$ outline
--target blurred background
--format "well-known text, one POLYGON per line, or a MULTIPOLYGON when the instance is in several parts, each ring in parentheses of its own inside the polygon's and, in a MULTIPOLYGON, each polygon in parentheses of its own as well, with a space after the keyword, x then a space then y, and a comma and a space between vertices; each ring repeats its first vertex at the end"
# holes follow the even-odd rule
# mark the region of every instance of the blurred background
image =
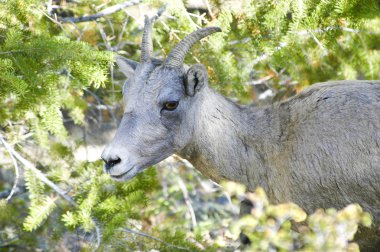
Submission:
MULTIPOLYGON (((275 217, 275 224, 267 221, 273 217, 262 213, 260 226, 247 220, 245 227, 238 223, 238 201, 246 197, 267 202, 261 191, 248 197, 240 185, 228 183, 223 187, 214 183, 195 170, 189 162, 175 155, 146 171, 128 183, 116 183, 103 173, 100 155, 104 147, 112 138, 123 113, 121 88, 126 79, 113 62, 116 54, 139 61, 144 15, 156 18, 153 30, 154 56, 163 59, 183 37, 201 27, 219 26, 223 31, 208 37, 195 45, 185 59, 186 64, 203 63, 208 70, 211 86, 236 102, 263 106, 291 97, 313 83, 341 79, 380 79, 380 2, 373 0, 334 0, 328 1, 306 0, 254 0, 250 1, 196 0, 130 0, 55 0, 7 0, 0 3, 0 250, 19 251, 154 251, 178 251, 182 250, 233 251, 242 250, 267 251, 271 249, 297 250, 301 248, 330 251, 357 249, 349 241, 356 228, 337 231, 337 211, 317 213, 331 223, 325 229, 319 227, 319 232, 335 233, 336 237, 325 235, 323 239, 305 238, 316 236, 317 229, 306 222, 302 238, 291 230, 290 217, 284 219, 275 217), (259 247, 243 247, 236 241, 240 232, 248 227, 253 236, 263 242, 259 247), (339 234, 343 238, 341 243, 336 243, 339 234), (272 230, 268 234, 259 230, 272 230)), ((353 226, 368 221, 359 208, 350 209, 349 218, 353 226)), ((286 205, 284 212, 293 211, 293 205, 286 205)))

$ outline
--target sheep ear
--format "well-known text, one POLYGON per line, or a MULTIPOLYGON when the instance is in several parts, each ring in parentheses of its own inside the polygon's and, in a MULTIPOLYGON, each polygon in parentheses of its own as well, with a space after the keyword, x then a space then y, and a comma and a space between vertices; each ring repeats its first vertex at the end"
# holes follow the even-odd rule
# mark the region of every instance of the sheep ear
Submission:
POLYGON ((119 55, 115 57, 117 65, 119 66, 121 72, 128 78, 133 75, 136 68, 139 64, 138 62, 128 59, 122 56, 119 55))
POLYGON ((193 96, 204 87, 208 85, 208 76, 206 68, 202 65, 201 64, 197 64, 190 67, 187 72, 185 80, 185 90, 187 95, 192 96, 193 96))

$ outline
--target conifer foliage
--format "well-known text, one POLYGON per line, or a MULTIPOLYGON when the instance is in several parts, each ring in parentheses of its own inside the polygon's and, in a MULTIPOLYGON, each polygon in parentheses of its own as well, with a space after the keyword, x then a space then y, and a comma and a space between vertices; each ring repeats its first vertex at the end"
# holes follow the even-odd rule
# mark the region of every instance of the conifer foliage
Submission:
POLYGON ((0 16, 0 31, 2 35, 0 39, 0 78, 1 82, 0 91, 0 102, 5 105, 0 107, 0 122, 24 120, 37 140, 41 143, 47 144, 48 132, 63 139, 67 134, 62 121, 61 108, 66 108, 74 112, 77 107, 75 100, 81 94, 83 87, 90 86, 99 87, 107 82, 107 75, 108 67, 112 59, 111 53, 97 50, 82 42, 71 41, 61 33, 57 31, 56 25, 47 19, 44 15, 45 7, 41 1, 24 1, 13 0, 1 3, 0 16))
POLYGON ((333 210, 319 212, 309 217, 294 204, 274 206, 270 205, 261 189, 247 197, 266 203, 259 216, 248 216, 237 222, 235 198, 231 201, 222 190, 205 186, 207 180, 182 161, 162 167, 159 174, 155 168, 148 169, 131 181, 124 183, 113 182, 103 171, 102 161, 84 162, 75 158, 74 151, 85 143, 73 136, 67 126, 70 121, 85 130, 110 118, 120 117, 121 89, 124 79, 113 65, 114 53, 139 61, 143 14, 157 15, 153 31, 154 53, 157 58, 165 58, 175 44, 190 32, 205 26, 219 26, 223 31, 208 37, 193 47, 186 59, 186 63, 202 63, 207 67, 211 84, 215 89, 241 102, 272 102, 291 96, 312 83, 334 79, 380 79, 380 2, 373 0, 253 0, 249 1, 225 0, 200 1, 206 5, 195 8, 180 0, 113 0, 55 1, 27 0, 0 1, 0 248, 31 250, 39 249, 54 250, 100 250, 113 251, 158 249, 163 251, 235 249, 240 245, 233 240, 243 229, 255 243, 247 250, 263 251, 270 249, 298 250, 300 244, 309 250, 330 249, 339 235, 345 239, 339 246, 343 249, 357 250, 357 245, 346 241, 352 239, 359 223, 370 225, 370 218, 355 204, 340 212, 333 210), (308 221, 305 225, 308 232, 295 233, 291 229, 291 219, 299 216, 308 221), (322 241, 314 238, 321 234, 326 239, 322 241), (86 16, 85 22, 73 18, 86 16), (273 211, 278 211, 277 219, 272 218, 273 211), (340 233, 340 226, 345 226, 344 235, 340 233), (266 230, 273 236, 269 236, 259 230, 266 230), (14 196, 7 197, 11 190, 14 196))

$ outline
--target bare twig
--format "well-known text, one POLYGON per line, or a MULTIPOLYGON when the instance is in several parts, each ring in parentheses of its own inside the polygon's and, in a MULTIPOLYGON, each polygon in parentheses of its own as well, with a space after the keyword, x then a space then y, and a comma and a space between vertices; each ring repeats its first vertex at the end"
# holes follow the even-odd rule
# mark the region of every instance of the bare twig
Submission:
MULTIPOLYGON (((178 176, 178 184, 183 194, 184 199, 189 211, 191 217, 192 223, 192 228, 196 227, 197 226, 197 222, 193 206, 192 207, 191 199, 190 199, 188 191, 184 182, 180 176, 178 176)), ((186 168, 194 169, 194 168, 190 162, 185 159, 182 158, 177 155, 173 155, 175 159, 180 161, 186 168)))
POLYGON ((166 8, 166 6, 161 7, 160 9, 158 9, 157 13, 153 16, 151 21, 152 23, 154 22, 161 17, 161 15, 165 12, 166 8))
MULTIPOLYGON (((19 167, 18 166, 17 162, 15 158, 8 148, 6 148, 12 160, 15 170, 15 175, 16 175, 13 186, 10 193, 9 194, 6 199, 7 203, 10 200, 16 191, 16 187, 17 188, 20 175, 19 167)), ((7 145, 1 135, 0 137, 0 142, 5 146, 7 145)))
MULTIPOLYGON (((15 197, 25 192, 26 192, 26 187, 24 186, 17 186, 14 190, 13 196, 11 197, 15 197)), ((0 199, 5 199, 10 195, 11 191, 12 190, 5 190, 0 192, 0 199)), ((12 189, 13 191, 13 188, 12 189)))
POLYGON ((126 2, 109 7, 93 15, 88 16, 76 17, 72 17, 62 18, 61 22, 66 23, 74 23, 83 22, 94 21, 102 17, 104 17, 112 14, 123 9, 137 4, 143 1, 141 0, 132 0, 127 2, 126 2))
POLYGON ((165 241, 161 239, 150 235, 142 232, 141 231, 137 231, 127 228, 122 228, 121 230, 129 233, 134 234, 148 238, 162 243, 173 248, 175 248, 181 250, 191 251, 190 249, 183 247, 172 244, 165 241))
MULTIPOLYGON (((85 87, 82 89, 87 92, 94 97, 98 104, 98 106, 101 106, 103 104, 101 99, 93 92, 85 87)), ((98 114, 98 116, 100 120, 100 122, 103 122, 103 118, 102 113, 99 109, 98 114)))
POLYGON ((189 211, 191 217, 192 225, 192 229, 197 226, 197 223, 195 214, 194 209, 192 205, 191 200, 189 196, 188 191, 184 182, 180 176, 178 176, 178 183, 183 194, 184 199, 189 211))
POLYGON ((104 30, 99 24, 100 23, 96 22, 97 28, 98 28, 102 38, 105 44, 107 50, 112 51, 113 51, 113 49, 107 38, 107 36, 104 30))
MULTIPOLYGON (((86 88, 82 89, 92 95, 95 99, 97 101, 98 105, 93 106, 92 104, 89 104, 90 107, 95 107, 98 111, 99 114, 98 115, 100 122, 103 122, 103 116, 101 110, 107 110, 110 114, 115 124, 117 124, 117 120, 114 110, 118 108, 117 106, 109 105, 104 105, 104 104, 101 98, 89 89, 86 88)), ((112 71, 111 73, 113 74, 112 71)))
POLYGON ((66 37, 70 37, 67 33, 63 26, 63 24, 57 20, 57 16, 55 14, 55 19, 50 16, 42 10, 38 8, 36 9, 39 11, 50 20, 54 23, 58 25, 62 30, 66 36, 66 37))
POLYGON ((95 228, 96 240, 96 242, 95 246, 92 251, 97 251, 100 246, 100 245, 102 238, 102 234, 101 229, 98 224, 96 219, 92 217, 91 219, 94 224, 95 228))
POLYGON ((110 18, 106 16, 105 19, 106 19, 108 23, 110 28, 111 28, 112 34, 112 38, 115 38, 115 31, 113 23, 110 19, 110 18))
POLYGON ((268 76, 261 78, 260 79, 247 82, 246 85, 259 85, 264 83, 269 80, 273 78, 273 76, 269 75, 268 76))
POLYGON ((210 22, 205 18, 204 19, 205 13, 201 15, 199 15, 192 13, 188 13, 189 15, 195 17, 199 19, 207 24, 210 22))
POLYGON ((212 11, 209 3, 208 0, 205 0, 206 5, 211 18, 214 20, 215 18, 215 16, 212 11))
MULTIPOLYGON (((74 27, 74 30, 77 30, 79 34, 77 37, 77 41, 81 41, 81 40, 83 36, 85 31, 88 29, 89 25, 87 23, 86 26, 82 29, 80 29, 77 24, 73 23, 70 24, 74 27)), ((72 31, 73 35, 74 34, 76 33, 72 31)))
MULTIPOLYGON (((114 65, 112 64, 111 63, 109 67, 110 73, 112 87, 112 91, 113 91, 111 94, 112 98, 112 102, 113 100, 115 103, 116 99, 115 92, 114 93, 115 89, 114 70, 114 65)), ((117 120, 114 120, 114 126, 117 127, 117 120)))
POLYGON ((129 14, 124 21, 123 23, 121 32, 119 34, 118 39, 118 43, 116 47, 116 51, 117 51, 121 48, 122 40, 124 34, 126 30, 126 27, 129 21, 129 14))
POLYGON ((176 160, 181 162, 186 168, 191 169, 195 169, 193 165, 187 160, 175 154, 173 156, 176 160))
POLYGON ((248 37, 240 40, 235 40, 228 42, 229 45, 233 45, 242 43, 246 43, 252 40, 252 38, 248 37))
MULTIPOLYGON (((173 161, 169 162, 164 166, 169 167, 170 171, 171 170, 177 175, 176 180, 182 192, 184 200, 191 218, 191 229, 193 229, 197 226, 197 222, 194 209, 192 205, 192 202, 190 196, 189 198, 189 193, 183 180, 180 176, 176 171, 175 166, 180 163, 177 161, 182 161, 184 162, 180 162, 185 165, 186 169, 187 168, 192 166, 188 161, 183 159, 176 155, 172 155, 175 160, 173 163, 173 161)), ((165 185, 164 189, 167 186, 165 185)))
POLYGON ((114 110, 120 107, 119 105, 106 105, 102 104, 96 105, 90 103, 86 104, 90 107, 92 107, 98 110, 114 110))
POLYGON ((0 244, 0 248, 3 248, 12 246, 14 244, 9 244, 12 243, 14 241, 18 240, 20 238, 19 235, 17 235, 7 240, 1 242, 0 244))
POLYGON ((311 36, 318 46, 319 46, 323 53, 322 56, 324 56, 328 55, 328 51, 327 50, 323 45, 316 37, 312 31, 310 31, 311 36))

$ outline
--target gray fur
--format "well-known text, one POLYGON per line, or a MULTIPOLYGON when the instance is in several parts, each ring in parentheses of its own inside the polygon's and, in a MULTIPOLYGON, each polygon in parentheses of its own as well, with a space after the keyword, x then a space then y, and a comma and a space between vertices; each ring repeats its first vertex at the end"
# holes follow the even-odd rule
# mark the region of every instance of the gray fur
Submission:
POLYGON ((373 215, 377 226, 380 224, 380 81, 337 81, 315 84, 298 95, 288 100, 268 106, 259 107, 243 106, 232 102, 218 93, 208 86, 206 69, 201 65, 195 65, 187 69, 183 66, 175 68, 164 66, 161 61, 153 60, 138 64, 133 73, 125 73, 130 76, 124 87, 124 99, 125 113, 114 139, 104 150, 102 157, 106 162, 120 158, 120 162, 106 170, 113 178, 122 181, 129 180, 144 169, 175 153, 187 159, 202 173, 217 182, 225 179, 244 183, 250 191, 259 185, 265 189, 271 201, 275 203, 293 201, 311 213, 318 208, 341 208, 350 203, 358 203, 373 215), (178 106, 173 112, 162 109, 167 101, 180 101, 178 106))
POLYGON ((209 88, 205 89, 199 96, 198 110, 191 115, 195 122, 191 143, 187 144, 179 153, 195 165, 200 171, 214 180, 230 179, 244 184, 251 190, 258 186, 263 186, 272 202, 282 202, 293 201, 310 212, 320 207, 326 208, 331 207, 341 208, 350 203, 356 202, 372 213, 379 220, 380 212, 380 81, 338 81, 316 84, 287 101, 264 107, 250 107, 240 106, 229 101, 209 88))

